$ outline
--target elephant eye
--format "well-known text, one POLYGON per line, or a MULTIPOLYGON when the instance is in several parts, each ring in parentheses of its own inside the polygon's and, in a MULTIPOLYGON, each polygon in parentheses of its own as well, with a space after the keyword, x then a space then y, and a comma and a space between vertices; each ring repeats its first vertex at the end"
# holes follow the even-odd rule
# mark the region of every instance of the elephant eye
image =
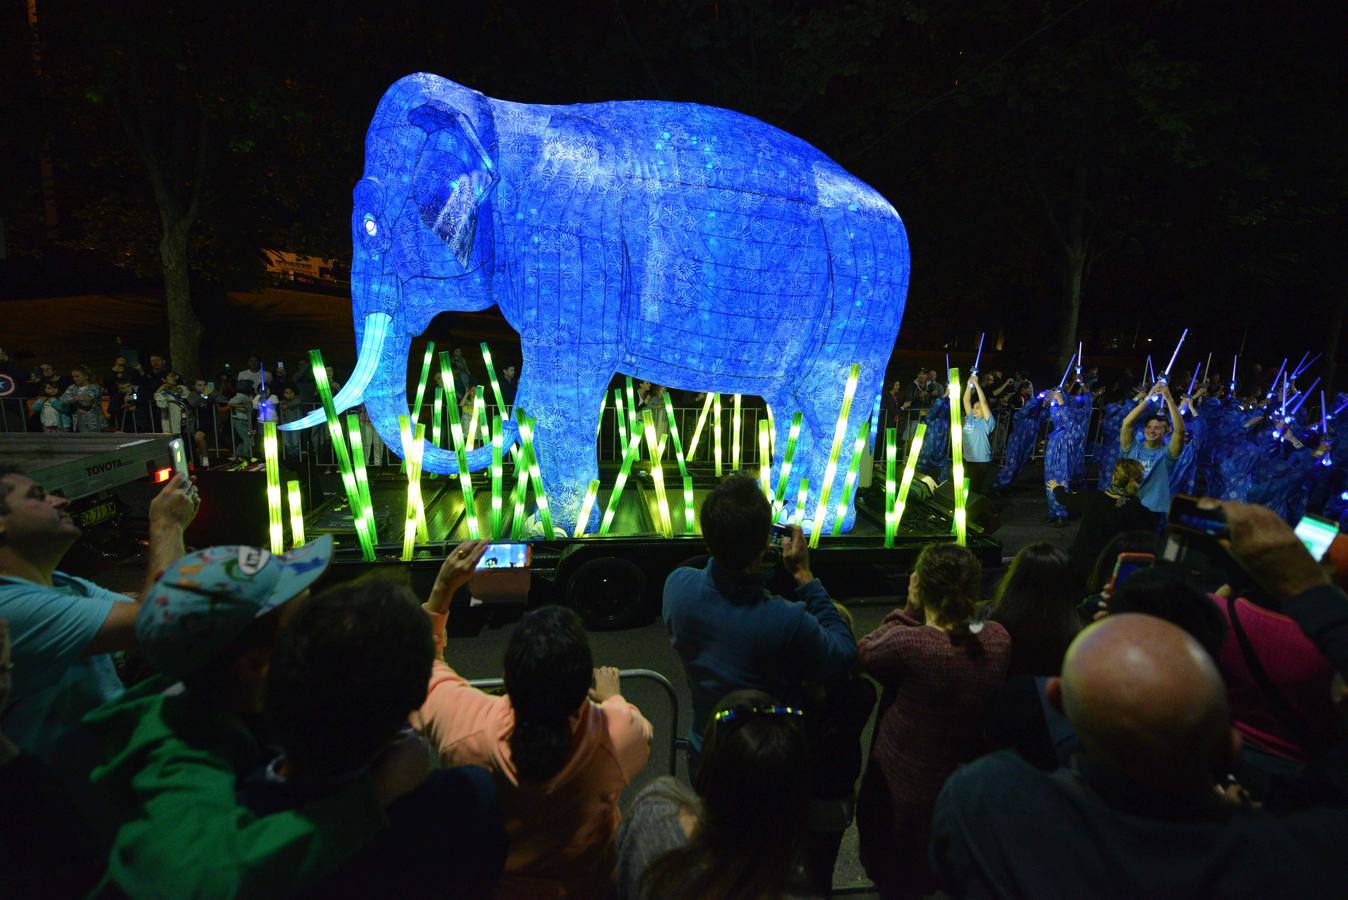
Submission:
POLYGON ((378 233, 378 227, 373 215, 367 213, 364 217, 364 227, 366 234, 372 237, 378 233))

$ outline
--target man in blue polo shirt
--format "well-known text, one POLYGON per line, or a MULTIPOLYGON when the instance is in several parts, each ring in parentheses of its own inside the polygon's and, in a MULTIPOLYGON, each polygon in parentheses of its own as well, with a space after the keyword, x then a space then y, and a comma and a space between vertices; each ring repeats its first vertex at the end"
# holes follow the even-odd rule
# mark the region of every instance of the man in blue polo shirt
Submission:
MULTIPOLYGON (((68 499, 50 494, 15 466, 0 467, 0 618, 9 621, 14 667, 11 701, 3 711, 3 732, 23 750, 46 761, 56 772, 78 783, 97 760, 92 740, 84 738, 78 725, 85 714, 123 691, 110 653, 134 647, 138 602, 57 570, 57 565, 82 533, 66 511, 68 499)), ((185 476, 176 476, 150 504, 149 580, 183 553, 183 532, 195 514, 198 497, 185 476)))
POLYGON ((1168 513, 1171 499, 1170 470, 1183 451, 1185 427, 1182 416, 1165 383, 1160 381, 1123 420, 1120 433, 1120 457, 1137 460, 1143 464, 1144 478, 1139 491, 1139 498, 1145 508, 1163 515, 1168 513), (1152 398, 1159 398, 1165 403, 1169 417, 1169 436, 1167 441, 1167 419, 1158 412, 1149 412, 1156 401, 1152 398), (1134 436, 1137 422, 1144 417, 1143 441, 1139 443, 1134 436))

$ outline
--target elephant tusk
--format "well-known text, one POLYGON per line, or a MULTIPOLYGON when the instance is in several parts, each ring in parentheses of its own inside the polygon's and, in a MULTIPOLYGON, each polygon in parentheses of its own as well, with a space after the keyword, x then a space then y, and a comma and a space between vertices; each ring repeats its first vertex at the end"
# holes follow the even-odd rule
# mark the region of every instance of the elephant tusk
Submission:
MULTIPOLYGON (((385 313, 371 313, 366 316, 363 336, 356 366, 349 380, 333 399, 335 411, 340 413, 363 402, 364 392, 373 378, 391 322, 391 317, 385 313)), ((325 411, 316 409, 299 420, 279 426, 282 431, 297 431, 323 424, 326 420, 325 411)))

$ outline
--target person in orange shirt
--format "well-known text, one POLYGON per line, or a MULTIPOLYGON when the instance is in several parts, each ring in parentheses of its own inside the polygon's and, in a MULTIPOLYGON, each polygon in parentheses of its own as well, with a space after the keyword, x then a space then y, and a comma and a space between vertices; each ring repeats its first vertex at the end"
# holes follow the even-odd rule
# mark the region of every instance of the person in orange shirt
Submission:
POLYGON ((472 574, 488 543, 472 540, 459 545, 445 561, 424 609, 430 615, 437 651, 426 700, 411 722, 427 737, 446 766, 478 765, 494 773, 509 842, 508 858, 495 896, 502 898, 601 898, 615 893, 615 836, 620 821, 620 794, 648 762, 653 731, 650 722, 619 693, 618 671, 612 667, 595 668, 584 627, 573 610, 552 605, 527 612, 511 636, 503 662, 507 696, 493 696, 474 688, 442 660, 449 601, 472 574))

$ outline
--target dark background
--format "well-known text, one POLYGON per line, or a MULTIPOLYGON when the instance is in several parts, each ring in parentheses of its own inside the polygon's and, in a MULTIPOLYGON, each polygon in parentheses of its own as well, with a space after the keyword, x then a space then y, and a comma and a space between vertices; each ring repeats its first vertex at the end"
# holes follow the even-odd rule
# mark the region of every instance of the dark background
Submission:
MULTIPOLYGON (((103 309, 101 295, 141 297, 150 341, 166 341, 167 321, 186 309, 204 323, 201 367, 250 352, 234 342, 250 341, 270 357, 287 339, 284 295, 255 319, 228 294, 264 288, 261 246, 349 260, 350 189, 361 174, 364 129, 382 92, 402 74, 428 70, 503 99, 544 103, 663 98, 732 107, 802 136, 885 195, 905 219, 914 269, 899 353, 935 360, 947 347, 968 352, 984 329, 1008 366, 1022 361, 1047 374, 1081 338, 1093 359, 1131 365, 1154 344, 1164 358, 1182 327, 1192 328, 1188 354, 1272 360, 1314 348, 1336 358, 1344 311, 1344 54, 1348 9, 1343 3, 1045 2, 879 2, 505 2, 351 5, 3 0, 0 39, 3 71, 0 298, 85 297, 58 317, 103 309)), ((327 317, 350 346, 349 307, 338 290, 293 307, 297 318, 327 317)), ((25 354, 52 352, 26 311, 25 354)))

